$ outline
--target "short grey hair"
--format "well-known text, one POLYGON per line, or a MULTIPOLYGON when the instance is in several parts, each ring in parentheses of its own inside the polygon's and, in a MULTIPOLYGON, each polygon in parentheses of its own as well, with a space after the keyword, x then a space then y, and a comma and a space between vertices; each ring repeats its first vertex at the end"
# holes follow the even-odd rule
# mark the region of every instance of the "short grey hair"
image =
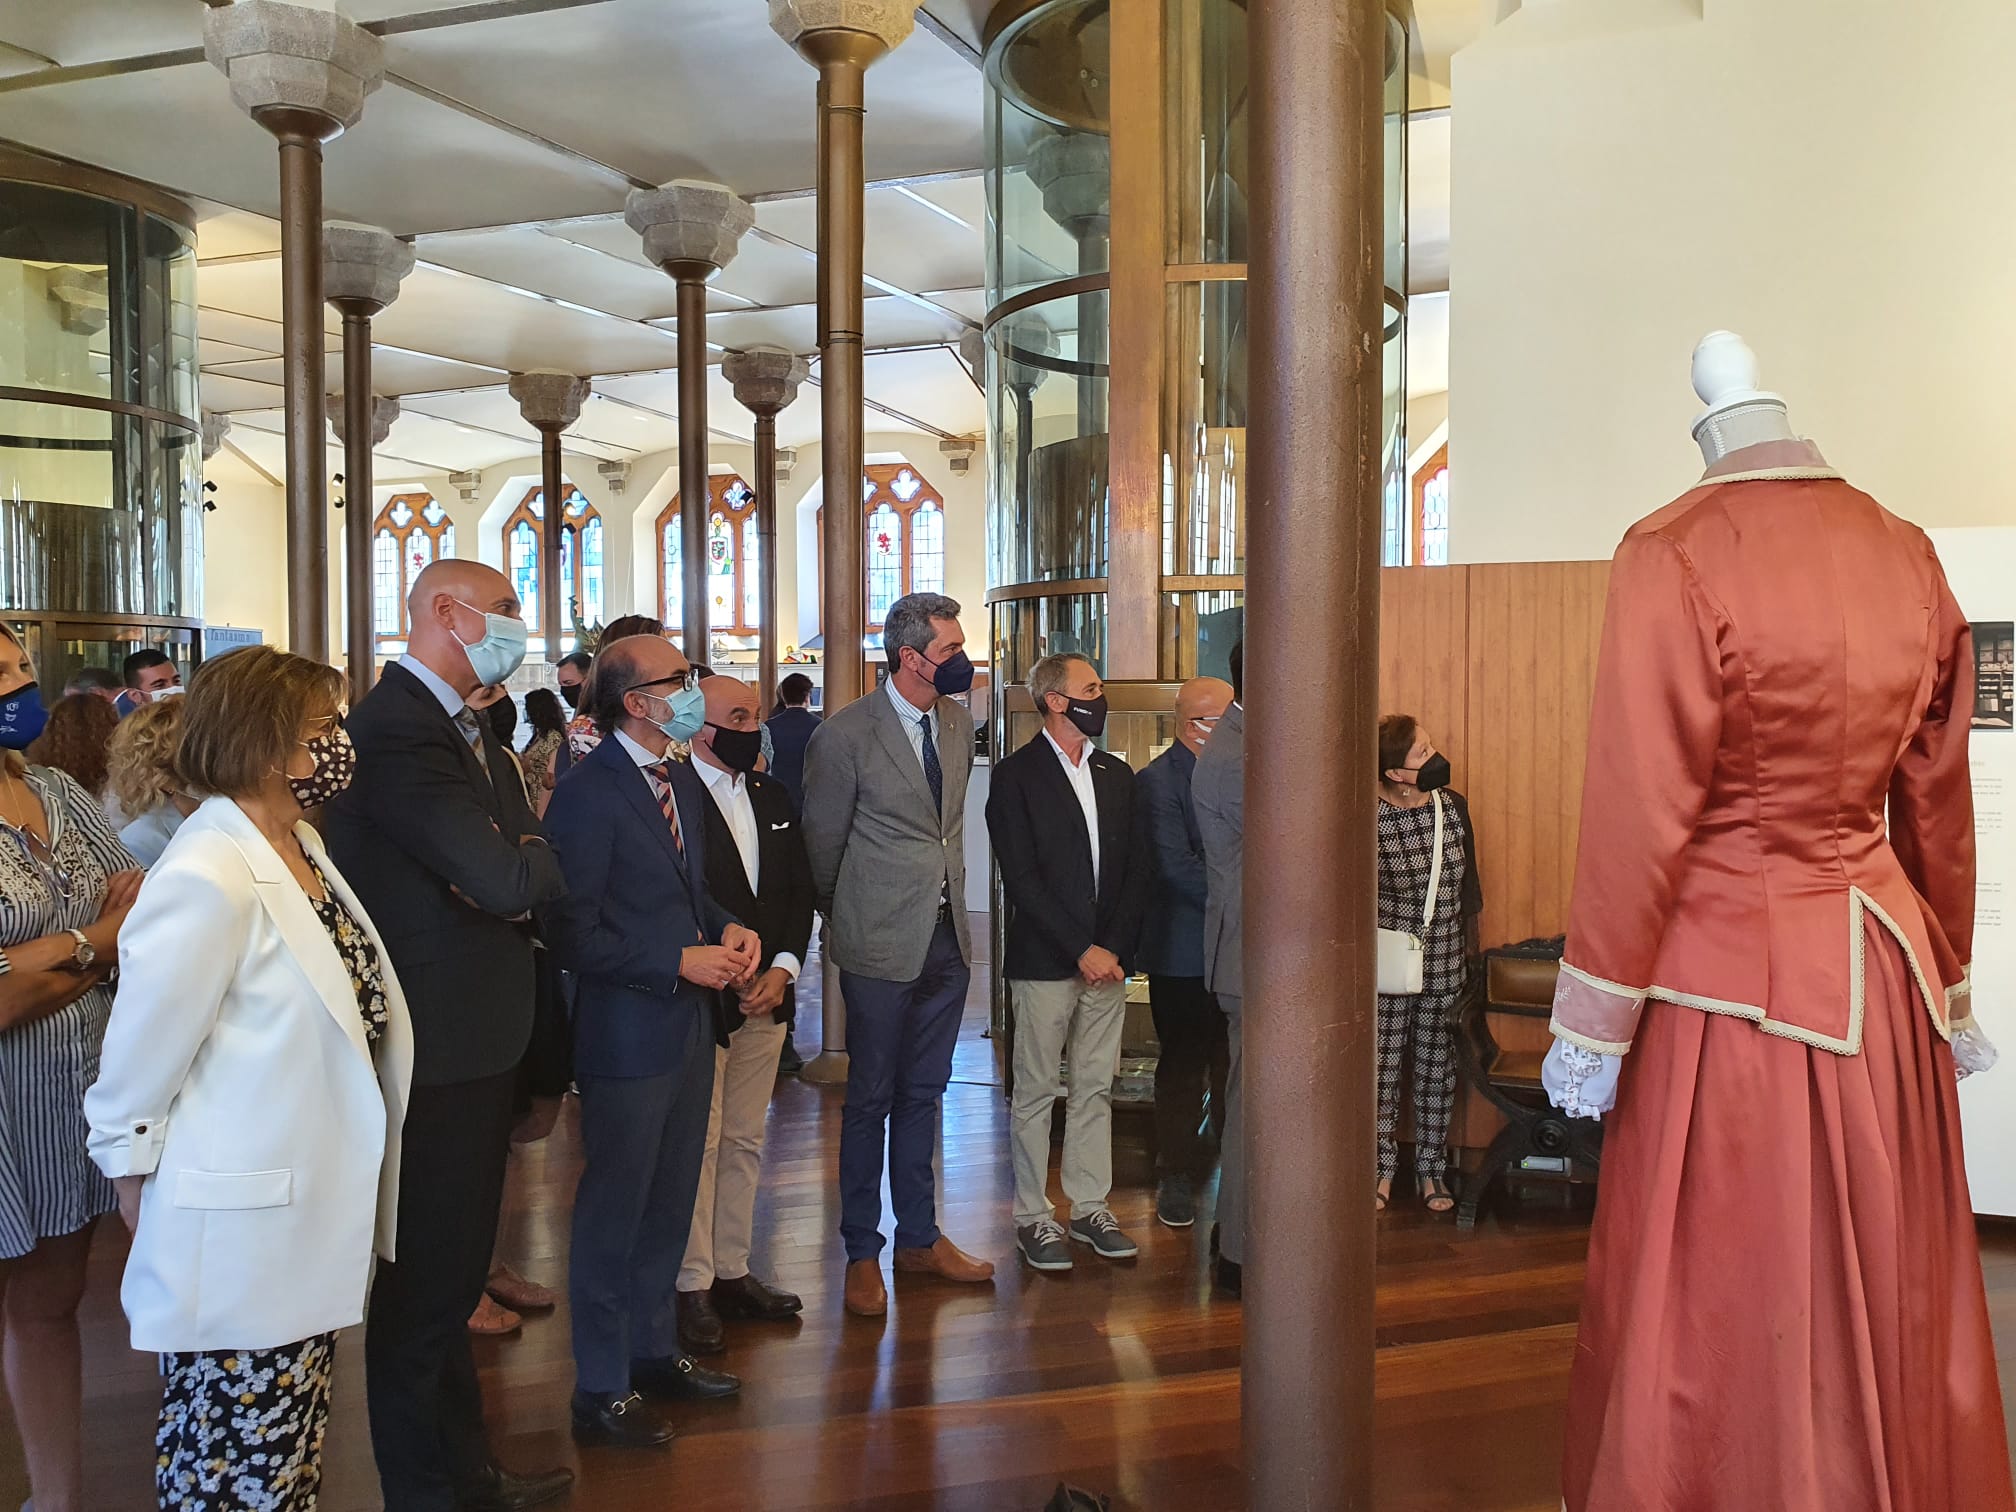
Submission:
POLYGON ((885 655, 892 672, 900 666, 900 651, 908 646, 923 654, 937 637, 933 621, 959 618, 961 605, 946 595, 930 593, 913 593, 897 599, 885 613, 883 636, 885 655))
POLYGON ((1039 718, 1047 718, 1050 712, 1045 706, 1044 700, 1048 694, 1062 691, 1069 674, 1069 667, 1076 662, 1091 665, 1089 658, 1077 651, 1047 655, 1039 660, 1031 670, 1028 680, 1028 687, 1039 718))

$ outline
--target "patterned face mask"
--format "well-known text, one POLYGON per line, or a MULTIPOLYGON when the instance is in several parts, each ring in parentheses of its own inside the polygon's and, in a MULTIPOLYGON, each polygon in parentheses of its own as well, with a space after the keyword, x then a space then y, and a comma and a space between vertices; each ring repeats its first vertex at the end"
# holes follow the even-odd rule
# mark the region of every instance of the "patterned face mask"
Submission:
POLYGON ((357 764, 356 752, 346 729, 335 723, 327 732, 309 741, 300 743, 316 762, 310 774, 299 777, 288 775, 287 780, 296 800, 304 810, 326 805, 351 784, 357 764))

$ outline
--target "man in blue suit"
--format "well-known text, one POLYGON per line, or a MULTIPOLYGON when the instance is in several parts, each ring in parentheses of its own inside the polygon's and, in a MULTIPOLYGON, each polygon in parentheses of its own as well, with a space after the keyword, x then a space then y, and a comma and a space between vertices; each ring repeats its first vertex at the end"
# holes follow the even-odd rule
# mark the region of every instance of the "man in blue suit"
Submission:
POLYGON ((556 933, 559 961, 577 975, 576 1062, 585 1160, 574 1211, 570 1289, 577 1382, 572 1408, 575 1435, 585 1441, 648 1448, 669 1443, 673 1429, 644 1396, 691 1400, 739 1391, 737 1378, 705 1369, 680 1351, 675 1288, 699 1183, 713 1088, 716 991, 751 981, 762 949, 756 934, 731 918, 707 893, 703 848, 709 797, 687 763, 667 757, 673 741, 688 741, 705 725, 704 701, 682 652, 659 636, 637 636, 611 644, 596 662, 592 713, 603 740, 554 791, 545 826, 569 888, 556 933))
POLYGON ((1157 1217, 1166 1226, 1185 1229, 1195 1223, 1195 1188, 1211 1174, 1212 1150, 1201 1134, 1207 1078, 1211 1093, 1211 1122, 1222 1134, 1228 1049, 1225 1019, 1204 980, 1204 918, 1207 895, 1205 858, 1191 786, 1198 755, 1234 697, 1231 686, 1216 678, 1202 677, 1185 682, 1175 698, 1176 742, 1136 778, 1137 832, 1145 836, 1149 860, 1148 899, 1136 962, 1149 975, 1151 1006, 1160 1050, 1155 1077, 1158 1182, 1157 1217))

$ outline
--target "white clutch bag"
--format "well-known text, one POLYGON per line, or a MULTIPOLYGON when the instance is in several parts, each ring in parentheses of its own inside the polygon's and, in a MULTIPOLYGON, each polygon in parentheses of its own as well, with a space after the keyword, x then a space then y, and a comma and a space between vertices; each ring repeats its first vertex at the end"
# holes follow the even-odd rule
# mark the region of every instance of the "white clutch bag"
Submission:
POLYGON ((1434 920, 1442 866, 1444 838, 1444 814, 1442 793, 1436 792, 1432 796, 1435 812, 1433 856, 1421 934, 1381 928, 1377 932, 1377 993, 1382 996, 1413 996, 1422 992, 1425 980, 1425 935, 1434 920))

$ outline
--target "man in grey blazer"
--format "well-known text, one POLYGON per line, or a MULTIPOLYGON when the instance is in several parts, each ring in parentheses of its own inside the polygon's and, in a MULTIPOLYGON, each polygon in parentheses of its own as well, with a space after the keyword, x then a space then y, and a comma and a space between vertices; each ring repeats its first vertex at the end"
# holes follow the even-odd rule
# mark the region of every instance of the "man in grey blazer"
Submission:
POLYGON ((888 683, 826 718, 806 749, 803 827, 819 910, 824 915, 847 1010, 849 1073, 840 1147, 841 1228, 847 1255, 845 1307, 859 1316, 880 1316, 888 1303, 878 1256, 884 1244, 880 1192, 885 1134, 896 1227, 894 1267, 974 1284, 992 1279, 993 1266, 962 1253, 936 1226, 934 1163, 938 1117, 970 978, 971 947, 965 897, 963 813, 974 750, 973 721, 954 698, 972 686, 973 667, 964 650, 958 603, 940 594, 913 594, 897 600, 884 617, 888 683))
POLYGON ((1220 1185, 1217 1211, 1218 1285, 1235 1296, 1241 1291, 1245 1228, 1242 1065, 1243 913, 1243 641, 1230 653, 1230 679, 1235 697, 1197 757, 1191 785, 1197 823, 1206 858, 1207 888, 1203 941, 1205 980, 1227 1018, 1229 1057, 1226 1080, 1227 1113, 1222 1140, 1220 1185))

